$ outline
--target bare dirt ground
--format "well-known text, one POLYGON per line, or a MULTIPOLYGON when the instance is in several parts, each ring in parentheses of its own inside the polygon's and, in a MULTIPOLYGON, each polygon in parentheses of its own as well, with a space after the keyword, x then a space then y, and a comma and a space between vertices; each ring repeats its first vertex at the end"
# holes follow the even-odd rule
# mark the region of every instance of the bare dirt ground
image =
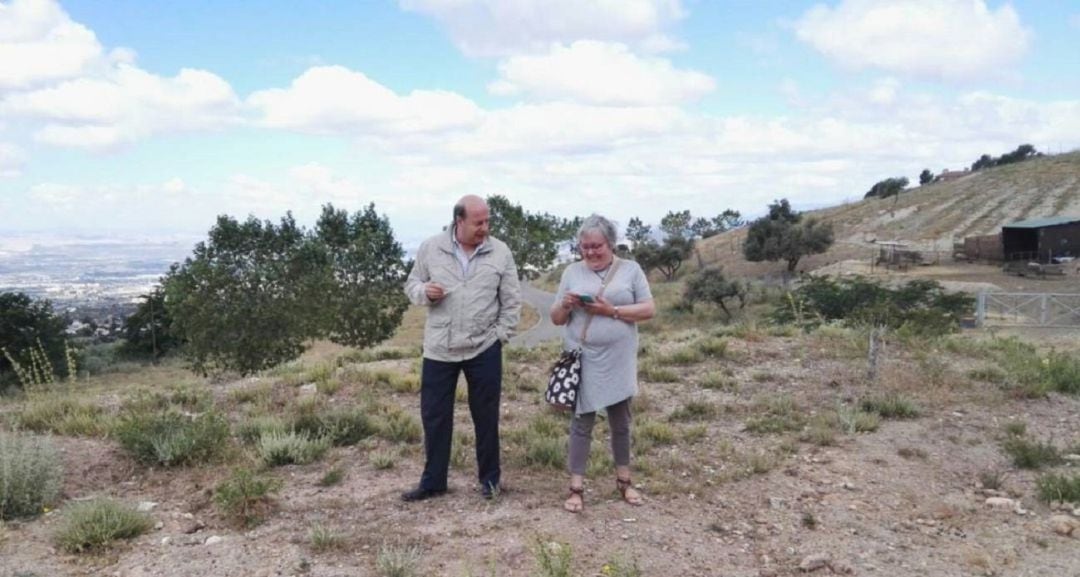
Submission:
MULTIPOLYGON (((61 553, 51 539, 64 514, 63 505, 34 520, 9 523, 0 530, 0 576, 323 576, 384 575, 376 566, 380 550, 413 544, 421 553, 416 575, 539 575, 536 548, 552 542, 570 544, 574 576, 611 575, 612 563, 635 562, 642 575, 782 576, 807 574, 922 575, 1080 576, 1080 527, 1069 536, 1054 531, 1055 515, 1080 520, 1080 510, 1056 510, 1036 499, 1035 481, 1041 472, 1016 469, 1001 447, 1006 423, 1024 423, 1031 438, 1051 442, 1065 451, 1080 452, 1080 398, 1053 393, 1045 399, 1022 399, 973 376, 972 370, 994 364, 984 356, 945 351, 939 343, 897 343, 887 346, 877 383, 867 382, 865 348, 859 335, 838 330, 798 333, 773 332, 749 319, 729 326, 708 315, 699 319, 661 318, 643 329, 642 396, 635 400, 635 481, 648 499, 643 507, 629 507, 615 493, 604 425, 598 426, 583 515, 563 512, 566 479, 560 465, 536 464, 522 438, 533 422, 554 418, 543 405, 541 385, 555 346, 508 354, 503 410, 505 492, 486 502, 475 489, 471 442, 452 466, 450 494, 419 504, 402 504, 397 495, 416 483, 422 464, 421 444, 373 438, 356 446, 331 449, 329 456, 313 464, 269 469, 284 485, 264 523, 250 529, 239 527, 211 503, 214 487, 249 456, 238 450, 229 462, 179 469, 154 469, 137 464, 110 438, 53 437, 65 460, 64 502, 109 495, 129 504, 145 503, 157 526, 150 533, 93 555, 61 553), (919 419, 884 421, 876 432, 837 434, 833 443, 818 443, 807 435, 813 417, 856 406, 860 398, 884 391, 901 393, 923 409, 919 419), (776 399, 786 400, 803 421, 790 431, 750 433, 748 423, 767 416, 776 399), (709 337, 725 340, 723 353, 676 362, 672 353, 709 337), (340 546, 324 551, 312 546, 312 527, 328 528, 340 537, 340 546), (323 488, 318 481, 335 466, 346 471, 343 483, 323 488), (981 475, 1001 472, 1003 483, 997 492, 980 486, 981 475), (394 455, 393 466, 384 470, 371 463, 374 452, 394 455), (988 505, 989 498, 1011 498, 1011 505, 988 505)), ((1011 291, 1080 292, 1078 277, 1049 281, 1006 276, 990 265, 952 264, 876 274, 897 278, 924 276, 969 287, 988 285, 1011 291)), ((131 390, 175 385, 181 373, 171 368, 100 378, 72 394, 111 408, 131 390)), ((244 418, 231 390, 269 386, 286 400, 304 396, 299 382, 269 376, 218 384, 186 375, 184 385, 209 389, 236 424, 244 418)), ((418 417, 418 393, 346 381, 340 390, 319 398, 326 407, 351 406, 371 395, 418 417)), ((1015 334, 1030 342, 1080 352, 1080 330, 987 329, 955 337, 964 343, 1015 334)), ((368 363, 342 362, 340 372, 359 367, 415 374, 415 359, 368 363)), ((346 352, 320 345, 299 365, 313 368, 346 352)), ((465 404, 459 401, 456 431, 472 431, 465 404)), ((3 399, 0 410, 10 418, 23 409, 19 399, 3 399)), ((860 272, 861 261, 840 261, 834 272, 860 272)), ((403 347, 419 337, 413 326, 395 344, 403 347)), ((1076 460, 1058 470, 1077 475, 1076 460)))

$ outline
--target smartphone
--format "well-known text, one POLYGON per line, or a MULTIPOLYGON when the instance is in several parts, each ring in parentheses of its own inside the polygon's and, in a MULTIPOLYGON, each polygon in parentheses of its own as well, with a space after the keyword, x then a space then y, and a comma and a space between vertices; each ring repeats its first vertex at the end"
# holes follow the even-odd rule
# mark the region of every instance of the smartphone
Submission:
POLYGON ((592 304, 596 302, 593 296, 589 294, 579 294, 578 297, 582 303, 588 304, 592 304))

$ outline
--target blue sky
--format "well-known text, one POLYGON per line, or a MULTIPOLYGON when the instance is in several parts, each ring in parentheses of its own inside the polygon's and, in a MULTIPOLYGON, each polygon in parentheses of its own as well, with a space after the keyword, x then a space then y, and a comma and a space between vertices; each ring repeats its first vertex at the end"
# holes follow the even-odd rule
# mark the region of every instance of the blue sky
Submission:
POLYGON ((599 212, 624 223, 633 215, 655 223, 668 211, 686 209, 710 217, 729 208, 757 216, 772 199, 787 198, 800 209, 857 200, 878 179, 967 166, 982 153, 998 155, 1027 142, 1048 153, 1080 149, 1080 3, 1073 1, 895 0, 759 1, 687 0, 388 0, 285 2, 96 0, 0 0, 0 234, 201 235, 220 213, 276 219, 289 210, 308 223, 325 202, 355 211, 373 201, 408 247, 440 228, 458 196, 503 194, 527 209, 570 216, 599 212))

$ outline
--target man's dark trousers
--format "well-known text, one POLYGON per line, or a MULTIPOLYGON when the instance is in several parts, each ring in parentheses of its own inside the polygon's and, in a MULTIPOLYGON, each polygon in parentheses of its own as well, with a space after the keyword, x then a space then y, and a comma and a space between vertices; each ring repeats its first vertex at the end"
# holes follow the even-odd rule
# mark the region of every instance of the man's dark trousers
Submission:
POLYGON ((472 359, 459 362, 446 362, 423 358, 421 383, 421 415, 424 429, 426 462, 419 487, 430 491, 446 491, 453 430, 455 394, 459 374, 464 371, 468 387, 468 400, 475 431, 478 474, 480 485, 492 489, 499 486, 501 473, 498 424, 501 395, 502 365, 501 341, 496 341, 493 345, 472 359))

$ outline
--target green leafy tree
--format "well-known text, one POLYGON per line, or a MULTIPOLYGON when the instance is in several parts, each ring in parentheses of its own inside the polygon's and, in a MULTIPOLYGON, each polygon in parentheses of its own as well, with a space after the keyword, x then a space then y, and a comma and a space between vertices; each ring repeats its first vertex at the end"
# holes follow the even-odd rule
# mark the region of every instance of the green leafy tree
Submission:
POLYGON ((681 236, 669 236, 664 241, 653 253, 653 264, 664 276, 667 281, 673 280, 684 262, 691 254, 693 250, 693 241, 681 236))
POLYGON ((897 195, 904 191, 909 183, 907 177, 894 177, 882 180, 877 183, 866 193, 864 198, 885 198, 897 195))
POLYGON ((631 241, 635 246, 639 244, 648 242, 653 240, 652 233, 652 229, 651 225, 645 225, 640 218, 634 217, 629 220, 625 235, 627 240, 631 241))
POLYGON ((140 302, 135 312, 124 321, 123 332, 125 341, 124 348, 128 353, 140 356, 147 356, 156 359, 179 347, 182 343, 181 339, 172 333, 172 321, 165 304, 165 292, 162 286, 157 286, 149 293, 140 297, 140 302))
POLYGON ((686 283, 684 290, 683 302, 685 307, 691 311, 696 303, 706 303, 715 305, 720 307, 728 318, 732 316, 725 303, 731 299, 738 299, 740 309, 745 305, 747 291, 745 285, 735 280, 726 279, 721 267, 711 267, 703 269, 689 278, 686 283))
POLYGON ((314 232, 301 228, 289 213, 277 224, 252 217, 242 223, 228 216, 219 217, 207 240, 196 245, 193 255, 171 271, 164 281, 166 313, 172 320, 169 331, 184 342, 183 350, 194 370, 202 373, 232 371, 248 374, 297 357, 311 338, 327 337, 337 343, 365 347, 390 337, 399 324, 407 303, 400 289, 409 265, 402 261, 404 252, 394 239, 388 220, 375 212, 373 205, 352 215, 326 204, 314 232))
POLYGON ((919 176, 919 182, 920 186, 929 184, 933 182, 934 176, 932 172, 928 169, 923 169, 919 176))
POLYGON ((390 336, 399 325, 409 302, 401 290, 407 272, 403 249, 395 239, 388 219, 377 214, 373 203, 364 210, 350 216, 345 210, 336 210, 330 205, 325 206, 316 226, 317 241, 326 252, 329 266, 325 271, 326 288, 318 293, 325 295, 322 331, 335 343, 364 348, 377 343, 390 336))
POLYGON ((690 227, 691 233, 694 238, 706 239, 737 227, 743 224, 740 212, 729 209, 711 219, 700 217, 695 219, 690 227))
POLYGON ((242 223, 228 216, 219 216, 206 241, 197 244, 192 254, 165 279, 167 312, 173 320, 171 330, 186 341, 184 352, 195 371, 202 373, 232 371, 247 374, 296 358, 304 349, 304 342, 318 334, 324 302, 310 291, 311 286, 323 286, 326 253, 296 224, 290 212, 277 225, 251 217, 242 223))
POLYGON ((692 223, 693 219, 689 210, 685 210, 677 212, 671 210, 661 219, 660 226, 660 230, 668 237, 676 236, 688 239, 692 237, 692 223))
POLYGON ((490 231, 492 235, 507 243, 517 262, 520 277, 534 276, 540 272, 548 269, 557 257, 560 246, 573 240, 574 233, 580 224, 580 219, 568 220, 545 213, 531 213, 500 195, 494 195, 487 198, 487 202, 490 212, 490 231))
POLYGON ((22 292, 2 292, 0 296, 0 348, 8 354, 0 353, 0 383, 18 384, 8 355, 23 367, 31 366, 31 351, 43 351, 49 362, 56 367, 63 366, 65 355, 65 320, 54 313, 51 302, 47 300, 35 300, 22 292))
POLYGON ((786 261, 788 272, 794 272, 800 259, 805 256, 825 252, 833 243, 833 229, 831 224, 821 222, 813 218, 803 218, 802 214, 792 210, 786 198, 770 204, 768 214, 752 222, 749 226, 744 247, 744 257, 751 262, 770 261, 786 261))

